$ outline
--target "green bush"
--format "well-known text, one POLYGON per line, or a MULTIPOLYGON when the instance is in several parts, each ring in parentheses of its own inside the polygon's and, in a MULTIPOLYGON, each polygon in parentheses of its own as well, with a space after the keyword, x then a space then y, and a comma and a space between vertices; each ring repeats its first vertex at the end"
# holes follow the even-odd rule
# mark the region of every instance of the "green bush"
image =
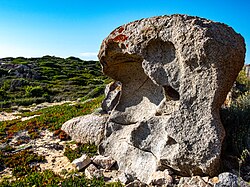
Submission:
POLYGON ((0 77, 1 77, 8 74, 8 70, 1 68, 0 69, 0 77))
POLYGON ((39 97, 43 95, 44 93, 44 89, 40 86, 34 86, 36 87, 31 86, 27 86, 25 90, 27 96, 35 97, 39 97))
POLYGON ((8 91, 10 88, 11 84, 11 80, 8 79, 4 81, 3 84, 2 89, 6 91, 8 91))
POLYGON ((22 57, 18 57, 14 59, 13 59, 12 63, 15 64, 25 64, 23 65, 28 64, 28 60, 26 58, 22 57))
POLYGON ((246 85, 245 86, 249 89, 250 89, 249 85, 250 87, 250 81, 246 74, 244 67, 239 73, 237 78, 236 81, 237 82, 240 84, 246 85))
POLYGON ((53 75, 53 80, 58 80, 67 79, 68 78, 67 75, 55 75, 54 77, 53 75))
POLYGON ((73 150, 74 149, 71 149, 68 145, 66 148, 64 153, 64 157, 65 155, 70 161, 71 162, 77 158, 81 157, 84 154, 86 154, 90 156, 90 157, 95 155, 96 153, 97 155, 97 146, 93 144, 78 144, 77 148, 73 150))
POLYGON ((239 73, 234 86, 232 89, 232 97, 234 100, 241 96, 242 95, 244 95, 244 93, 250 90, 250 79, 247 77, 244 69, 242 69, 239 73))
POLYGON ((0 101, 4 100, 6 98, 7 94, 5 90, 1 89, 0 90, 0 101))
POLYGON ((250 130, 250 92, 246 92, 246 93, 233 102, 230 108, 226 108, 221 110, 221 119, 226 131, 225 146, 226 151, 233 155, 240 156, 244 149, 250 150, 250 144, 249 146, 250 138, 249 134, 250 130))
POLYGON ((48 101, 47 100, 46 98, 42 97, 37 97, 35 98, 24 98, 12 100, 11 103, 13 105, 23 106, 27 106, 31 105, 35 103, 38 104, 44 102, 48 101))
POLYGON ((97 97, 103 94, 104 94, 105 86, 103 85, 104 86, 99 86, 90 91, 87 95, 82 98, 82 101, 86 101, 85 100, 97 97))

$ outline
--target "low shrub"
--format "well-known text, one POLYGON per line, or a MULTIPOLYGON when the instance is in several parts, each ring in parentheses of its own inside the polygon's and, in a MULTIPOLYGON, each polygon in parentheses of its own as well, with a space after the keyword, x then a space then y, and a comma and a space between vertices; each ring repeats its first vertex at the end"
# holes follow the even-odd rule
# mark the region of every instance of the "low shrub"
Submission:
POLYGON ((40 86, 34 86, 36 87, 31 86, 27 86, 25 90, 27 96, 35 97, 39 97, 43 95, 44 93, 44 89, 40 86))
POLYGON ((42 129, 50 129, 48 130, 54 131, 60 129, 63 123, 75 117, 91 113, 93 110, 99 107, 101 102, 103 98, 102 96, 99 97, 91 100, 83 104, 75 105, 69 105, 67 104, 55 106, 39 110, 40 111, 30 112, 25 113, 21 116, 26 117, 36 115, 41 115, 39 116, 26 121, 17 120, 5 121, 0 122, 0 140, 2 141, 6 141, 13 136, 14 133, 16 133, 21 130, 27 130, 31 136, 31 138, 34 138, 40 135, 39 131, 42 129))
POLYGON ((7 96, 7 94, 5 90, 0 89, 0 101, 5 99, 7 96))
POLYGON ((99 179, 95 178, 91 180, 77 174, 72 174, 68 177, 67 178, 63 178, 56 174, 50 170, 46 170, 42 172, 31 172, 26 176, 11 182, 10 182, 6 180, 1 183, 0 184, 1 187, 24 187, 28 186, 45 187, 49 186, 50 187, 78 187, 82 186, 82 187, 86 186, 93 187, 120 187, 124 186, 121 183, 117 182, 106 184, 103 178, 99 179))
POLYGON ((238 97, 232 104, 229 108, 222 109, 221 112, 221 119, 226 131, 227 137, 226 135, 225 141, 226 145, 226 151, 230 153, 239 157, 241 157, 240 156, 244 149, 250 150, 249 144, 250 140, 249 131, 250 133, 250 92, 247 92, 243 95, 238 97))
POLYGON ((44 162, 45 161, 45 157, 44 156, 40 156, 34 153, 33 151, 29 150, 24 150, 14 153, 13 153, 9 150, 2 150, 0 153, 0 158, 2 165, 3 163, 2 168, 3 166, 7 167, 12 168, 12 175, 18 177, 24 176, 29 173, 33 171, 38 171, 38 168, 35 166, 32 167, 31 164, 34 163, 44 162))
POLYGON ((90 99, 96 97, 97 97, 104 94, 105 86, 103 85, 104 86, 100 86, 96 87, 90 91, 87 95, 82 98, 82 101, 84 101, 88 99, 90 99))
POLYGON ((64 156, 66 156, 70 161, 71 162, 76 159, 80 157, 84 154, 86 154, 90 156, 91 157, 97 154, 97 146, 93 144, 78 144, 76 149, 71 149, 67 144, 67 147, 65 149, 64 156))

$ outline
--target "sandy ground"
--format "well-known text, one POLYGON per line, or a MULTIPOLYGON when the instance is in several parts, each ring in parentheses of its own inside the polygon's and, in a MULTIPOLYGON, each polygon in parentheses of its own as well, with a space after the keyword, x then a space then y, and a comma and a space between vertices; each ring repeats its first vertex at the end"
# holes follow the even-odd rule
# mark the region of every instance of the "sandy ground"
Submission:
MULTIPOLYGON (((27 138, 28 136, 28 132, 26 131, 21 132, 16 135, 9 144, 10 145, 16 148, 17 152, 18 152, 18 150, 28 149, 32 150, 39 155, 41 155, 45 156, 46 162, 42 163, 33 163, 41 168, 41 171, 47 170, 47 169, 51 170, 57 174, 63 176, 63 173, 73 171, 75 170, 75 168, 64 154, 64 151, 67 144, 73 149, 76 148, 76 145, 71 143, 71 141, 62 141, 59 139, 54 137, 52 132, 48 131, 49 130, 45 130, 41 132, 41 138, 38 138, 34 140, 30 140, 29 142, 25 144, 21 144, 20 146, 14 146, 15 142, 23 138, 27 138)), ((11 176, 11 170, 10 168, 6 168, 6 169, 0 172, 0 179, 3 178, 7 178, 11 176)))
MULTIPOLYGON (((64 101, 60 102, 52 103, 47 103, 47 102, 36 105, 29 107, 25 108, 27 107, 18 107, 20 108, 16 110, 30 111, 34 111, 39 110, 43 108, 47 108, 52 106, 61 105, 67 103, 71 104, 75 104, 78 102, 76 101, 64 101)), ((22 113, 18 111, 15 111, 10 113, 4 112, 0 112, 0 121, 4 121, 16 119, 21 118, 19 115, 22 113)), ((32 116, 31 117, 24 117, 22 120, 22 121, 27 120, 32 118, 32 116)), ((33 117, 37 117, 35 116, 33 116, 33 117)))

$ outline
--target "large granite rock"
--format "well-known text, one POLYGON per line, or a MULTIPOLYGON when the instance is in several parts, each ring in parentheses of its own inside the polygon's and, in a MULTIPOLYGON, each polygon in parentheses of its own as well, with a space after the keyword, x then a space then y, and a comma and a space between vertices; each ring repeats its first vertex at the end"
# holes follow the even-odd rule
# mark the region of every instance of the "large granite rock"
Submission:
POLYGON ((147 183, 150 175, 157 170, 163 170, 167 168, 171 168, 178 173, 185 176, 206 174, 212 176, 217 174, 220 167, 220 157, 223 139, 225 135, 223 127, 220 120, 219 109, 244 63, 245 51, 244 39, 227 25, 196 17, 184 15, 173 15, 148 18, 129 23, 114 30, 103 42, 99 53, 99 57, 104 73, 115 80, 120 81, 122 85, 120 94, 116 104, 112 103, 113 108, 106 124, 105 137, 100 146, 100 152, 115 159, 118 163, 119 169, 147 183))

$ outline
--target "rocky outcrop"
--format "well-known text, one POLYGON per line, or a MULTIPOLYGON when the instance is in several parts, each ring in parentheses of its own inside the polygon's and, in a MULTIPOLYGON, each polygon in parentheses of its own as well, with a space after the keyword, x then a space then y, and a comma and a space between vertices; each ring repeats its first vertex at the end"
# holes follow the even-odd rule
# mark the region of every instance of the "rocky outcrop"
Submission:
POLYGON ((99 57, 104 73, 122 84, 118 102, 113 104, 114 108, 111 112, 106 124, 105 137, 100 146, 100 152, 105 155, 109 155, 116 160, 120 169, 146 183, 153 172, 170 168, 183 176, 206 174, 212 176, 218 173, 220 166, 220 156, 225 132, 220 120, 219 109, 244 63, 245 51, 244 39, 231 28, 224 24, 196 17, 184 15, 174 15, 156 17, 135 21, 119 27, 112 32, 103 42, 99 53, 99 57))

